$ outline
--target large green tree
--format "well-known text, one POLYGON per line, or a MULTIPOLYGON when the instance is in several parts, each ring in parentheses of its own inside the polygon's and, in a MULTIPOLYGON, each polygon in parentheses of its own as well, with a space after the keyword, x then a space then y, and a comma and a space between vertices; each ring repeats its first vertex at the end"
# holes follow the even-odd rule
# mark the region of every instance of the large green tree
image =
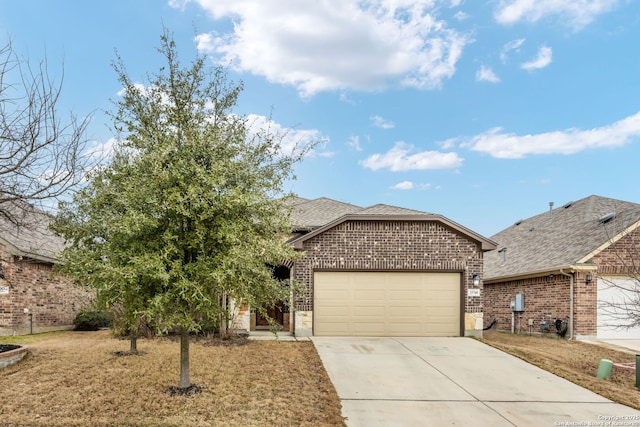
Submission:
POLYGON ((229 317, 228 299, 260 308, 289 298, 289 287, 272 276, 270 267, 297 256, 283 238, 291 231, 283 186, 292 177, 292 166, 303 157, 304 152, 282 153, 281 138, 268 132, 250 133, 245 118, 232 113, 243 86, 229 81, 224 68, 208 66, 207 58, 198 55, 186 68, 181 65, 173 38, 166 30, 161 37, 160 52, 167 62, 141 86, 130 78, 120 56, 113 66, 124 89, 112 117, 121 142, 113 163, 95 173, 89 183, 61 213, 58 230, 71 237, 65 260, 72 271, 87 268, 86 275, 99 294, 110 296, 130 312, 154 320, 161 329, 180 331, 180 388, 190 388, 189 361, 189 334, 200 329, 204 322, 225 322, 229 317))

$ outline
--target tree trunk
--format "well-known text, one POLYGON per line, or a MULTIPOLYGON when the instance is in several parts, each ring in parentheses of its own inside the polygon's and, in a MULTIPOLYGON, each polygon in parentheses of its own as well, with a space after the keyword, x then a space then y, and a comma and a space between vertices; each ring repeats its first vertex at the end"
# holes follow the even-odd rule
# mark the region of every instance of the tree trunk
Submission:
POLYGON ((227 304, 227 294, 225 291, 222 296, 221 309, 222 307, 220 318, 220 339, 224 340, 228 339, 228 327, 227 304))
POLYGON ((190 337, 188 329, 184 328, 180 328, 180 375, 179 388, 187 388, 191 386, 190 378, 189 353, 189 343, 190 337))
POLYGON ((136 354, 138 353, 137 346, 137 330, 133 328, 132 328, 130 332, 130 353, 132 354, 136 354))

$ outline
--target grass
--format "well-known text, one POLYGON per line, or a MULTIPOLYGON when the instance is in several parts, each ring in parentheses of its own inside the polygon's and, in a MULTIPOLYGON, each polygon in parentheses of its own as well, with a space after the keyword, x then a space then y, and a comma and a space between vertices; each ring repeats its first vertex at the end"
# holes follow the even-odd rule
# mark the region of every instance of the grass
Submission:
POLYGON ((640 390, 635 387, 635 371, 624 370, 614 366, 610 379, 597 379, 596 374, 601 359, 608 359, 616 363, 635 363, 635 354, 630 351, 576 341, 570 341, 549 336, 521 335, 498 332, 484 332, 482 341, 490 345, 515 356, 541 368, 555 374, 611 400, 640 410, 640 390))
POLYGON ((117 352, 128 351, 129 341, 112 338, 109 331, 93 332, 69 332, 0 339, 0 343, 16 343, 29 346, 31 353, 24 361, 0 371, 0 388, 2 395, 0 422, 3 426, 246 426, 280 425, 303 426, 343 426, 339 398, 311 342, 246 341, 246 345, 216 346, 209 340, 199 340, 191 343, 191 382, 203 388, 201 393, 191 396, 171 396, 167 391, 169 387, 177 385, 179 374, 179 344, 169 339, 138 340, 138 349, 142 355, 117 356, 117 352))

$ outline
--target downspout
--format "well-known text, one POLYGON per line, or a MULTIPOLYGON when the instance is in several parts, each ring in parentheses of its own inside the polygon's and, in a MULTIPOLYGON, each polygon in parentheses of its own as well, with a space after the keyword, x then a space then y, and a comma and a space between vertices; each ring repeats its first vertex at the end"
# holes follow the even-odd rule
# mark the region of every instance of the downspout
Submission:
POLYGON ((573 328, 574 320, 574 274, 565 273, 561 268, 559 273, 570 278, 570 304, 569 323, 568 327, 569 333, 569 340, 574 340, 574 326, 573 328))

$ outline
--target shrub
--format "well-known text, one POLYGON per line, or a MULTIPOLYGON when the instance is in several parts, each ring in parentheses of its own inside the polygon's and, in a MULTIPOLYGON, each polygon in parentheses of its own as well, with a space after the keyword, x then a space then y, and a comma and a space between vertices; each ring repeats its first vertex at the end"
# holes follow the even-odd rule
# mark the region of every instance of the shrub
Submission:
POLYGON ((112 324, 112 317, 111 313, 107 311, 91 310, 83 310, 79 312, 74 321, 75 330, 82 331, 95 331, 101 328, 109 328, 112 324))

